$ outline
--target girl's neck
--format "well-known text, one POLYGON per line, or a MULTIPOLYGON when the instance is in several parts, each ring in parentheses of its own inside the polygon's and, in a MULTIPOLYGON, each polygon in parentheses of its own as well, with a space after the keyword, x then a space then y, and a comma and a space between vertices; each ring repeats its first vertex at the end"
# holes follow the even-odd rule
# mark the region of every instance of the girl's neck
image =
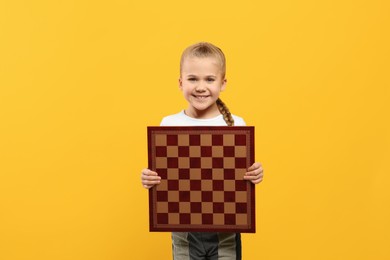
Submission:
POLYGON ((184 112, 187 116, 198 119, 208 119, 216 117, 221 114, 219 110, 217 105, 216 104, 214 105, 208 109, 204 110, 198 110, 192 107, 190 107, 184 110, 184 112))

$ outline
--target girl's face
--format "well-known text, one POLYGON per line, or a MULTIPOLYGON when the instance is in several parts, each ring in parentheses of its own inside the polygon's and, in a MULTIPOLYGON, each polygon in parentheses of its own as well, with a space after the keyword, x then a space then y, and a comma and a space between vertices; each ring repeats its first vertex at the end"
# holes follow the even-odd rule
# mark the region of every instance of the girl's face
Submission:
POLYGON ((226 85, 226 79, 222 77, 222 72, 217 59, 212 57, 199 58, 195 57, 186 57, 182 64, 181 76, 179 80, 179 87, 182 91, 185 98, 189 102, 189 107, 185 111, 187 115, 197 118, 209 118, 214 117, 220 114, 216 102, 220 94, 220 92, 224 90, 226 85))

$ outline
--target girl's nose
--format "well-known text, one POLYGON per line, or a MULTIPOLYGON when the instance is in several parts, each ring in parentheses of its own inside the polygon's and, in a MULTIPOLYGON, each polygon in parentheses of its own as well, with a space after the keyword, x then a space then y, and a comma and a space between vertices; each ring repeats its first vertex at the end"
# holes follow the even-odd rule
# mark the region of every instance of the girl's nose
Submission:
POLYGON ((198 83, 195 89, 197 92, 204 92, 206 90, 204 84, 205 83, 199 82, 199 85, 198 83))

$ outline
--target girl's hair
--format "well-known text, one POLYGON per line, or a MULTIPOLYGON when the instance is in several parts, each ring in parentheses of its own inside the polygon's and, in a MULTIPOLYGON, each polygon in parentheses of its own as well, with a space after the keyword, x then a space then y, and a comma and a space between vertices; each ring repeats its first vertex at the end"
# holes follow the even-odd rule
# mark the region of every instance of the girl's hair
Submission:
MULTIPOLYGON (((188 47, 183 51, 180 62, 180 75, 181 73, 184 60, 189 57, 197 57, 199 58, 212 57, 217 59, 219 63, 222 75, 222 78, 225 78, 226 72, 226 61, 225 56, 221 49, 214 45, 210 43, 206 42, 199 42, 188 47)), ((216 102, 217 106, 222 115, 224 120, 228 126, 234 126, 234 120, 229 110, 225 104, 219 97, 216 102)))

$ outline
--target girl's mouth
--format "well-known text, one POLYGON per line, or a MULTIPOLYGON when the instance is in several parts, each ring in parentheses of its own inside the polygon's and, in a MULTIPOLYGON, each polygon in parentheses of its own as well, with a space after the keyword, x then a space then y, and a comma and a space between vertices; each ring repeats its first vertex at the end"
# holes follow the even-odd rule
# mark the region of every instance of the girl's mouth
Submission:
POLYGON ((204 95, 191 95, 194 97, 201 100, 206 98, 210 96, 206 95, 208 96, 204 95))

